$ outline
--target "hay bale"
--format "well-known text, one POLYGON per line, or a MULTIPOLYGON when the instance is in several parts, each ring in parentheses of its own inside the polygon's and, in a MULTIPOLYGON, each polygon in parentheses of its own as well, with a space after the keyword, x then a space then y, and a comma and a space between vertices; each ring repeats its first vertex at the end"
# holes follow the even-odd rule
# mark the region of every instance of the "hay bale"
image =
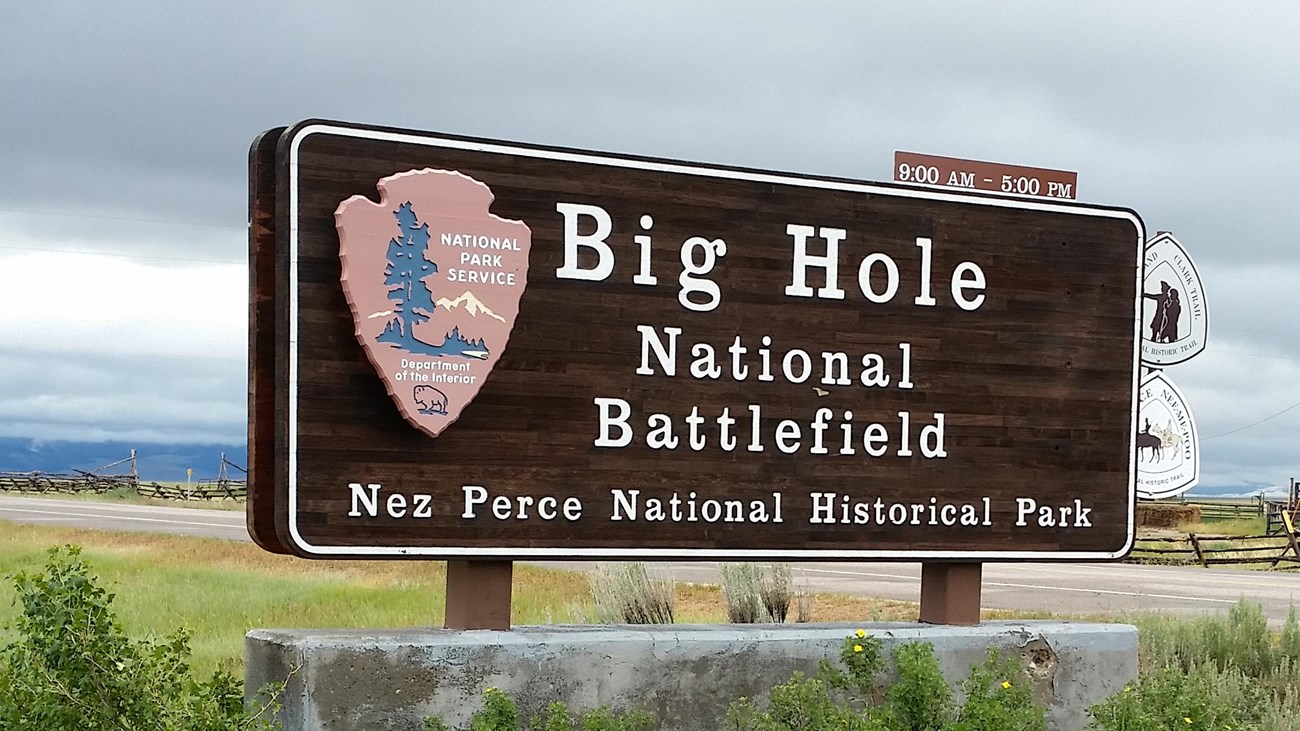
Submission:
POLYGON ((1202 522, 1200 506, 1177 503, 1151 502, 1139 502, 1137 506, 1136 519, 1137 527, 1172 528, 1182 525, 1202 522))

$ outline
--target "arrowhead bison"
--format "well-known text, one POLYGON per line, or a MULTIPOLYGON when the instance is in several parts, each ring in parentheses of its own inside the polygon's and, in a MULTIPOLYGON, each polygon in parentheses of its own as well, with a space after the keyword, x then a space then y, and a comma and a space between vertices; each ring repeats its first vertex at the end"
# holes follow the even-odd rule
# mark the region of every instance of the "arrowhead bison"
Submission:
POLYGON ((430 414, 447 415, 448 398, 443 392, 434 387, 426 385, 417 385, 414 389, 413 397, 415 402, 420 408, 419 413, 424 414, 430 414))

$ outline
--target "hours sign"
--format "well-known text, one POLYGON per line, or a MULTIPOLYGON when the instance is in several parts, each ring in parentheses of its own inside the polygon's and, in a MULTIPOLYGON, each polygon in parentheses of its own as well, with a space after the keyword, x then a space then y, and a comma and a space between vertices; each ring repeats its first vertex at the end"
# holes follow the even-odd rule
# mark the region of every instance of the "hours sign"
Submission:
POLYGON ((251 153, 252 321, 250 530, 264 548, 312 557, 847 559, 1107 559, 1127 553, 1132 535, 1143 227, 1132 211, 535 146, 310 120, 260 136, 251 153))

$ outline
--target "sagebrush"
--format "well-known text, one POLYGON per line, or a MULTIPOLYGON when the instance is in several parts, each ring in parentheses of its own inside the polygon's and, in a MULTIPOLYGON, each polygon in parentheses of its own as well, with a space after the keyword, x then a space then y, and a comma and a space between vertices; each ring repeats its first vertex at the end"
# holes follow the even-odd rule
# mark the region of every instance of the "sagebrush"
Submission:
MULTIPOLYGON (((747 562, 719 564, 721 587, 727 609, 728 621, 732 623, 783 623, 787 618, 792 602, 796 600, 796 594, 794 590, 792 568, 789 563, 775 563, 765 566, 747 562)), ((807 617, 810 613, 811 594, 806 600, 801 594, 796 605, 797 616, 800 621, 808 621, 807 617)))
POLYGON ((1190 620, 1158 615, 1134 619, 1141 633, 1140 677, 1120 693, 1089 711, 1094 718, 1091 728, 1101 731, 1163 731, 1167 729, 1257 731, 1300 731, 1300 624, 1293 606, 1280 633, 1271 632, 1261 605, 1242 599, 1224 615, 1211 615, 1190 620))
POLYGON ((600 563, 590 579, 595 611, 599 622, 606 624, 672 624, 674 617, 674 583, 666 579, 651 578, 644 562, 600 563))

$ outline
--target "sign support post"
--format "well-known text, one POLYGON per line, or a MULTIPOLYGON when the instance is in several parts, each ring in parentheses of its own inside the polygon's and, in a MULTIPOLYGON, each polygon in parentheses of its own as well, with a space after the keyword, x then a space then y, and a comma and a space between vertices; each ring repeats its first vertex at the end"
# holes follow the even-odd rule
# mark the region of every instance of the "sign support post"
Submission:
POLYGON ((920 622, 930 624, 971 626, 979 624, 982 571, 982 563, 926 562, 922 565, 920 605, 920 622))
POLYGON ((447 564, 446 583, 446 602, 444 628, 457 630, 510 630, 513 561, 477 560, 448 560, 447 564))

